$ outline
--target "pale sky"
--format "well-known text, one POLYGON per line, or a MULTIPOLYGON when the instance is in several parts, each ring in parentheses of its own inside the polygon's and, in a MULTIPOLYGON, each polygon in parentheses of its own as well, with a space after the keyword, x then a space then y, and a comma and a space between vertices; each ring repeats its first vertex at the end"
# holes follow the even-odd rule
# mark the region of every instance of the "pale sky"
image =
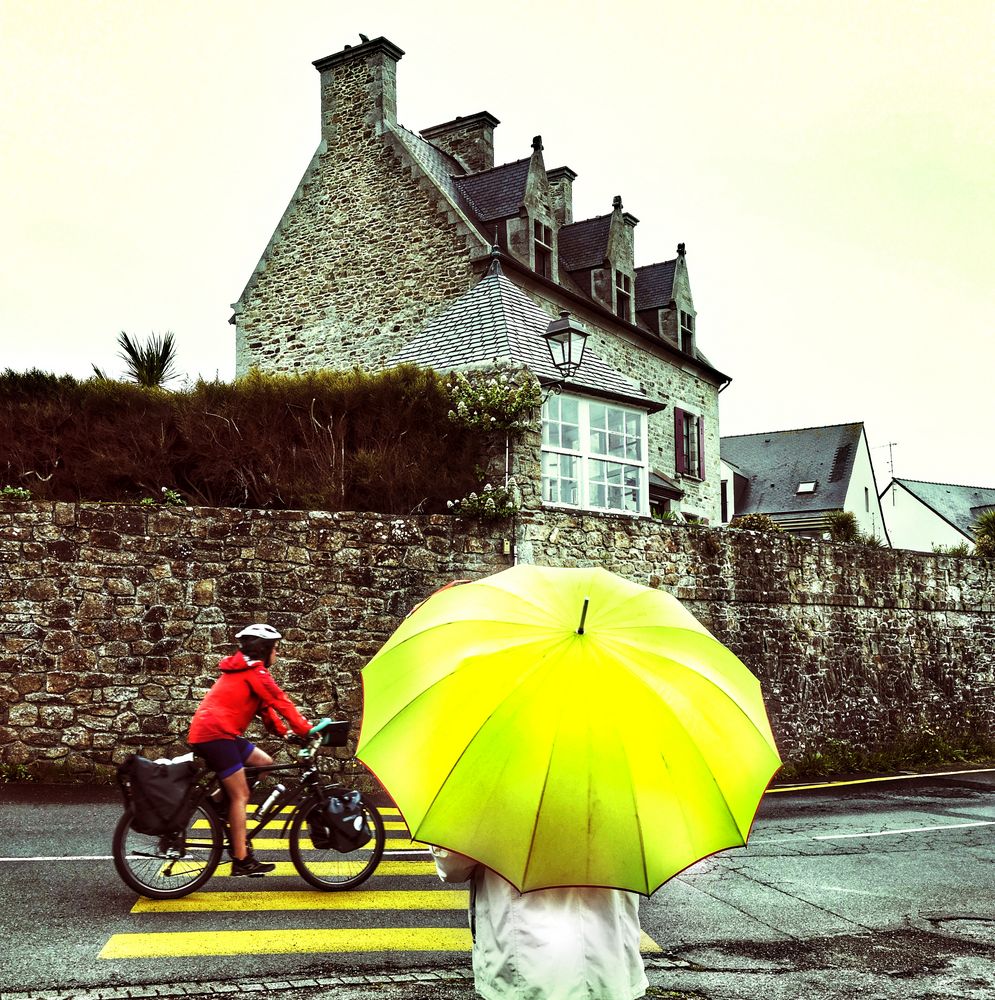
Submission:
POLYGON ((319 141, 318 78, 312 60, 382 34, 406 51, 398 67, 398 120, 415 130, 485 109, 497 117, 496 162, 526 157, 533 134, 543 135, 545 165, 573 168, 575 219, 606 213, 616 193, 636 218, 636 265, 669 259, 685 241, 701 349, 734 382, 720 397, 723 435, 864 420, 881 490, 890 479, 889 441, 899 477, 995 487, 995 448, 992 444, 995 292, 995 2, 618 0, 608 3, 370 0, 366 3, 239 0, 0 0, 0 366, 89 376, 92 363, 117 374, 117 333, 175 332, 181 370, 190 377, 234 376, 232 309, 319 141))

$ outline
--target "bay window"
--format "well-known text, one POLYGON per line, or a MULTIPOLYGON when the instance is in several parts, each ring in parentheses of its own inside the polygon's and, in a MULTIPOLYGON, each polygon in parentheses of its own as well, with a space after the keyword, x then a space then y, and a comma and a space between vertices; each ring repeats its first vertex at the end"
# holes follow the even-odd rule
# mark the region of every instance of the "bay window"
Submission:
POLYGON ((565 395, 552 395, 543 406, 542 467, 543 500, 547 503, 590 509, 646 514, 648 507, 648 475, 646 461, 646 413, 615 404, 565 395))

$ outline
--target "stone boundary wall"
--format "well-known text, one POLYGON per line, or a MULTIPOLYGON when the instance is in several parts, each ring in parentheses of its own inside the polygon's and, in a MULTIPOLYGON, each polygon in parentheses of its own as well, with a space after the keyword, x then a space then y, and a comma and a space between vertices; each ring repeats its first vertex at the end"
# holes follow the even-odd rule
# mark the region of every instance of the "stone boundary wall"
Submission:
POLYGON ((760 677, 782 755, 789 760, 833 737, 869 747, 907 730, 967 723, 995 736, 995 562, 826 544, 791 536, 682 526, 642 519, 546 510, 489 526, 443 515, 396 517, 371 514, 5 502, 0 505, 0 764, 51 765, 58 775, 87 775, 135 750, 154 756, 182 751, 187 723, 239 624, 265 618, 287 637, 275 677, 305 712, 354 718, 353 740, 361 713, 361 669, 414 604, 454 577, 476 578, 519 561, 563 565, 600 565, 675 594, 760 677))
POLYGON ((215 678, 218 659, 232 651, 232 636, 241 624, 265 619, 285 634, 284 653, 273 671, 276 680, 307 715, 354 718, 353 746, 363 705, 359 672, 414 604, 452 578, 484 576, 510 564, 486 532, 444 515, 397 518, 371 514, 37 503, 0 503, 0 620, 4 653, 0 663, 0 762, 7 765, 58 764, 58 773, 86 774, 136 751, 153 756, 183 752, 187 726, 200 697, 215 678))

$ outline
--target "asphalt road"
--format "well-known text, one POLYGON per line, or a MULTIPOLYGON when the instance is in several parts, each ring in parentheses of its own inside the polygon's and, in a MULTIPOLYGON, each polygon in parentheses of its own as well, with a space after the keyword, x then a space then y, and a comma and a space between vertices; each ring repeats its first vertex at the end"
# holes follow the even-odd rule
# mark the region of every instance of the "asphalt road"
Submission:
MULTIPOLYGON (((652 996, 811 998, 855 996, 987 999, 995 997, 995 794, 983 783, 906 782, 766 797, 747 848, 723 853, 696 865, 641 904, 652 996)), ((101 788, 0 786, 0 965, 2 993, 74 992, 140 985, 262 983, 305 996, 322 995, 318 979, 380 977, 384 985, 338 986, 334 996, 473 996, 465 979, 440 980, 430 987, 395 982, 416 971, 456 977, 469 966, 464 893, 438 883, 421 856, 387 856, 403 874, 378 875, 354 893, 316 894, 295 875, 236 881, 216 876, 195 898, 150 906, 119 882, 109 856, 110 835, 120 811, 115 791, 101 788)))

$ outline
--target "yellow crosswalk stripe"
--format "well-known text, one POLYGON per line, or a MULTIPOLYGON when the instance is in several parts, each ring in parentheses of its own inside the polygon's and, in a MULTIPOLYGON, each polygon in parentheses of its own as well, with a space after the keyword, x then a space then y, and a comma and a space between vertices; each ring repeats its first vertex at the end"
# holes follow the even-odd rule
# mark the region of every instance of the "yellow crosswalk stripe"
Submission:
MULTIPOLYGON (((301 928, 287 929, 197 932, 129 933, 112 935, 98 956, 102 959, 157 958, 231 955, 390 951, 395 952, 439 951, 468 952, 473 943, 468 928, 419 927, 415 928, 308 929, 301 928)), ((658 953, 662 950, 644 932, 640 949, 645 953, 658 953)))
POLYGON ((355 890, 344 892, 323 892, 315 890, 294 891, 198 892, 176 900, 152 900, 141 896, 132 909, 132 913, 209 912, 252 912, 282 910, 361 910, 382 909, 405 910, 466 910, 470 894, 467 890, 355 890))
MULTIPOLYGON (((372 878, 390 876, 437 876, 435 863, 431 861, 394 861, 381 861, 370 877, 372 878)), ((319 862, 308 865, 317 874, 322 875, 342 873, 342 862, 319 862)), ((275 861, 276 869, 267 877, 288 876, 299 876, 291 861, 275 861)), ((223 862, 211 878, 229 877, 231 873, 230 864, 223 862)))
MULTIPOLYGON (((385 830, 390 831, 403 831, 407 832, 407 826, 403 821, 385 819, 384 824, 385 830)), ((207 820, 196 820, 190 827, 194 829, 207 829, 211 826, 207 820)), ((250 829, 255 829, 258 824, 256 824, 254 818, 250 817, 248 825, 250 829)), ((271 820, 270 825, 273 829, 282 827, 282 823, 273 823, 271 820)))
POLYGON ((198 932, 132 933, 112 935, 98 957, 104 959, 153 958, 263 954, 394 951, 468 951, 471 944, 469 928, 433 928, 291 929, 198 932))

